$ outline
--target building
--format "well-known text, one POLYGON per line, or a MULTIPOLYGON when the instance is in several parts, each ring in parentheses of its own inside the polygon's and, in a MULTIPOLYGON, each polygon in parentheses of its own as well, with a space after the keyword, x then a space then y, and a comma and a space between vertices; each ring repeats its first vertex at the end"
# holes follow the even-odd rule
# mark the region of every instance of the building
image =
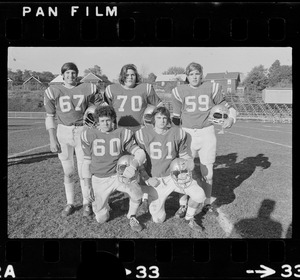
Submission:
POLYGON ((113 83, 109 81, 109 79, 104 75, 97 75, 91 72, 88 74, 79 81, 82 83, 92 83, 98 85, 102 82, 104 83, 105 87, 113 83))
POLYGON ((46 88, 48 86, 44 84, 39 80, 39 79, 33 76, 31 76, 25 81, 24 82, 22 85, 23 90, 42 90, 46 88))
POLYGON ((49 85, 62 84, 64 83, 62 75, 58 75, 58 76, 53 79, 53 80, 49 82, 49 85))
POLYGON ((154 85, 155 85, 156 89, 164 90, 167 92, 171 91, 173 88, 181 84, 185 83, 186 77, 186 75, 184 74, 169 74, 167 75, 159 75, 156 77, 154 85))
POLYGON ((204 79, 204 81, 216 82, 220 84, 225 94, 233 94, 237 93, 237 89, 240 83, 240 73, 238 72, 225 72, 223 73, 208 73, 204 79))
POLYGON ((265 88, 262 92, 262 98, 265 103, 272 104, 285 104, 289 105, 292 104, 292 88, 280 88, 276 87, 274 88, 265 88))

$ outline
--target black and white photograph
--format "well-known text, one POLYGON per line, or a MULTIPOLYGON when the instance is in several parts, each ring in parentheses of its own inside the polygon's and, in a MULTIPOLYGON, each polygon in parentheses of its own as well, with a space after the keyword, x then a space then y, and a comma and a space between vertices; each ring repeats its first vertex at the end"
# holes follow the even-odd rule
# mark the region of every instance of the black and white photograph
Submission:
POLYGON ((292 102, 292 47, 29 47, 8 47, 7 94, 8 105, 7 234, 9 239, 170 239, 292 239, 292 102))

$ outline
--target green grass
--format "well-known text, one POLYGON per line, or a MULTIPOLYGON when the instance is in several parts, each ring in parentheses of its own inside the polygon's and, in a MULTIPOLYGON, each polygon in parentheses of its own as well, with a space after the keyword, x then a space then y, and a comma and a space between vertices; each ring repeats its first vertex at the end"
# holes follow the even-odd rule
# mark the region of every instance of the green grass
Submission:
MULTIPOLYGON (((214 179, 212 196, 216 198, 214 203, 233 225, 233 230, 226 234, 219 224, 218 218, 200 214, 196 216, 197 223, 202 226, 203 231, 199 233, 192 232, 183 220, 176 219, 174 215, 178 207, 178 193, 172 193, 166 202, 167 220, 161 224, 154 224, 149 214, 142 214, 138 212, 137 218, 144 224, 145 228, 141 233, 132 232, 126 217, 126 211, 122 211, 120 207, 123 196, 117 191, 110 196, 111 216, 109 221, 101 225, 96 222, 95 218, 90 219, 82 217, 82 202, 78 176, 75 177, 75 199, 76 213, 66 218, 61 218, 61 212, 66 202, 64 189, 62 168, 57 155, 50 153, 48 147, 42 148, 14 158, 8 161, 8 218, 8 238, 173 238, 281 238, 290 237, 289 233, 292 223, 292 150, 284 147, 265 142, 261 142, 229 134, 229 129, 224 135, 217 135, 218 141, 217 157, 214 167, 214 179)), ((29 131, 17 132, 9 135, 8 149, 9 153, 17 153, 49 144, 48 135, 44 128, 44 124, 36 124, 36 126, 23 126, 23 129, 33 129, 29 131)), ((262 124, 250 123, 238 123, 230 132, 243 134, 272 141, 290 142, 290 134, 267 131, 262 135, 261 130, 248 128, 253 126, 262 130, 262 124)), ((195 173, 199 175, 199 164, 196 158, 196 169, 195 173)), ((290 125, 279 125, 285 129, 290 129, 290 125)), ((276 130, 281 128, 268 128, 276 130)))

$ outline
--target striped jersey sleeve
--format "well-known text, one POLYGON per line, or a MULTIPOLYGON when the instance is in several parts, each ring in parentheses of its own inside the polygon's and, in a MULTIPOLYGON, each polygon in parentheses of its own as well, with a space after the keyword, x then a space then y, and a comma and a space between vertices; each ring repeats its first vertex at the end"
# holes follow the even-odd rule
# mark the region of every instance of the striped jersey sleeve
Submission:
POLYGON ((171 101, 172 99, 173 111, 173 116, 178 117, 182 116, 181 115, 181 112, 183 101, 178 91, 178 88, 176 87, 172 90, 171 101))
POLYGON ((55 99, 55 93, 53 89, 49 87, 45 90, 44 95, 44 105, 46 112, 47 116, 55 116, 56 112, 55 99))

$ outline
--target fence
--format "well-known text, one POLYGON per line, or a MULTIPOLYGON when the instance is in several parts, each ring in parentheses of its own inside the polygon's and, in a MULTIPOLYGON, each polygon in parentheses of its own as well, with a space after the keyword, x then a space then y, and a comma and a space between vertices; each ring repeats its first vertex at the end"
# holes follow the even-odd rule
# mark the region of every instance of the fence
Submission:
POLYGON ((8 118, 21 118, 38 119, 44 119, 46 115, 46 112, 20 112, 8 111, 8 118))

